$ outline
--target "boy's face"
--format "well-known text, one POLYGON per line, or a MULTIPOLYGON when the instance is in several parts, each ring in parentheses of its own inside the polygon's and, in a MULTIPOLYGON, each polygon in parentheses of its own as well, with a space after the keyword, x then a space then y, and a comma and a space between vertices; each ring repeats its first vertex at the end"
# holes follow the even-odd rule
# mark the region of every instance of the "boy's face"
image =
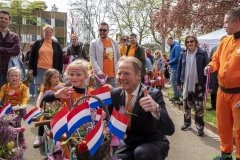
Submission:
POLYGON ((78 68, 69 68, 68 73, 68 78, 71 84, 75 87, 80 88, 84 88, 86 84, 87 79, 88 79, 82 69, 78 68))
POLYGON ((18 84, 20 81, 20 77, 19 72, 15 71, 11 71, 8 78, 10 83, 13 84, 18 84))
POLYGON ((60 74, 56 73, 52 75, 50 79, 50 82, 51 86, 56 86, 59 82, 59 75, 60 74))

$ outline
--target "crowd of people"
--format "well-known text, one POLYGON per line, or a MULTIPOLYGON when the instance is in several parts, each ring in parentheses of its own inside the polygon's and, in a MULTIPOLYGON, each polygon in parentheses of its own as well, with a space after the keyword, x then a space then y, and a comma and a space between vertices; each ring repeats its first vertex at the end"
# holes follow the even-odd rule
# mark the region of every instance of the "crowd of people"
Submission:
MULTIPOLYGON (((186 36, 184 42, 186 49, 182 49, 179 43, 170 37, 166 40, 170 48, 169 60, 166 54, 156 49, 152 54, 150 48, 145 48, 137 43, 137 35, 132 33, 120 37, 120 43, 108 36, 110 26, 105 22, 100 23, 98 27, 99 38, 92 40, 89 50, 89 57, 83 45, 76 34, 71 35, 72 42, 64 56, 60 45, 54 37, 54 28, 50 25, 43 26, 43 38, 30 43, 30 49, 26 54, 23 61, 26 65, 29 73, 33 78, 29 87, 29 92, 35 99, 36 106, 41 108, 43 99, 46 102, 58 101, 65 102, 70 110, 76 99, 84 95, 89 95, 93 89, 87 85, 90 75, 89 60, 92 67, 92 73, 96 78, 96 88, 107 84, 114 88, 111 92, 112 104, 107 107, 111 115, 113 109, 119 111, 122 107, 127 110, 126 115, 130 119, 127 126, 126 135, 112 156, 124 160, 163 160, 167 157, 170 145, 166 135, 170 136, 174 134, 175 129, 174 124, 167 111, 161 90, 167 81, 171 83, 175 95, 169 101, 183 101, 184 113, 183 124, 180 130, 187 131, 191 125, 191 107, 195 108, 195 123, 198 136, 204 136, 204 108, 203 104, 206 82, 206 76, 209 71, 216 78, 210 82, 210 89, 212 100, 217 102, 212 103, 212 107, 217 109, 218 132, 220 139, 222 155, 214 158, 214 160, 225 160, 232 159, 233 143, 233 134, 236 142, 236 158, 240 160, 240 126, 239 122, 240 108, 239 94, 240 90, 239 78, 240 34, 240 9, 235 9, 225 13, 224 26, 229 36, 223 37, 221 42, 212 52, 210 58, 205 50, 200 48, 198 40, 195 36, 191 35, 186 36), (61 81, 64 71, 68 80, 68 87, 61 81), (75 58, 73 62, 69 61, 71 55, 75 58), (214 85, 219 88, 216 94, 216 87, 212 90, 214 85), (61 85, 60 89, 55 87, 61 85), (50 90, 55 92, 46 92, 50 90)), ((12 17, 6 10, 0 10, 0 85, 1 89, 0 96, 2 103, 9 101, 14 107, 20 105, 27 106, 28 97, 27 92, 27 86, 21 82, 21 70, 17 67, 8 68, 8 64, 12 56, 18 56, 20 52, 20 40, 18 35, 7 28, 12 17)), ((42 145, 43 127, 39 127, 34 147, 42 145)), ((22 147, 27 146, 22 132, 19 141, 22 147)), ((65 153, 65 158, 69 159, 69 154, 65 153)), ((20 120, 15 127, 21 126, 20 120)))

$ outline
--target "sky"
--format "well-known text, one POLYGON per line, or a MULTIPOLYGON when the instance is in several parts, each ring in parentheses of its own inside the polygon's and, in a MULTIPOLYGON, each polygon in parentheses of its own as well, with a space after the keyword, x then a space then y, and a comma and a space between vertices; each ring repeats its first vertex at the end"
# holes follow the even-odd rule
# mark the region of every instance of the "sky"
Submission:
POLYGON ((53 8, 50 6, 53 6, 55 4, 58 9, 58 12, 67 12, 68 8, 69 8, 68 4, 68 0, 45 0, 45 1, 47 5, 48 6, 47 11, 49 11, 53 8))

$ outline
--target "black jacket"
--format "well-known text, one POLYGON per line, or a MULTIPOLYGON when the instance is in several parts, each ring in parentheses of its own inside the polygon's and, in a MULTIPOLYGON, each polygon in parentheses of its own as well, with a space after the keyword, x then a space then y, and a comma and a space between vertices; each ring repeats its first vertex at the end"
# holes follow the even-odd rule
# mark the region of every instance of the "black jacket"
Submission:
MULTIPOLYGON (((53 55, 53 64, 52 68, 53 68, 59 71, 60 74, 62 74, 63 66, 63 52, 61 47, 59 43, 54 41, 52 41, 52 46, 54 54, 53 55)), ((29 69, 33 69, 33 76, 37 76, 37 66, 39 54, 39 50, 43 43, 44 39, 41 39, 34 42, 30 56, 29 65, 29 69)))
POLYGON ((71 55, 75 56, 75 55, 79 56, 77 58, 88 60, 88 59, 85 49, 83 45, 83 43, 79 42, 79 46, 78 51, 76 54, 74 47, 73 49, 73 45, 70 45, 67 50, 66 58, 69 59, 67 58, 71 55))
MULTIPOLYGON (((206 81, 206 76, 204 74, 204 69, 205 67, 208 63, 208 57, 207 52, 202 50, 202 49, 198 47, 198 49, 196 55, 197 72, 198 76, 198 84, 201 85, 205 85, 206 81)), ((185 72, 186 60, 187 52, 185 49, 181 54, 179 60, 177 72, 177 85, 181 85, 181 81, 182 83, 184 80, 185 72)))
MULTIPOLYGON (((144 143, 153 142, 153 141, 161 148, 163 152, 167 155, 169 148, 169 142, 165 135, 171 135, 173 134, 175 130, 174 125, 166 110, 165 105, 161 91, 158 90, 151 87, 147 87, 149 95, 155 100, 155 102, 159 104, 161 108, 160 116, 159 120, 156 120, 151 113, 152 112, 145 112, 142 108, 138 102, 140 98, 144 97, 143 92, 141 95, 139 99, 138 98, 135 105, 133 108, 132 113, 138 116, 131 116, 131 129, 126 131, 127 137, 124 141, 127 144, 133 146, 137 146, 144 143)), ((112 96, 111 94, 113 104, 108 107, 110 115, 112 112, 114 106, 117 111, 120 109, 119 106, 125 106, 125 93, 122 89, 118 88, 114 88, 112 92, 112 96)), ((140 92, 144 86, 145 85, 141 84, 139 91, 140 92)))
MULTIPOLYGON (((142 64, 142 70, 141 74, 142 73, 141 77, 143 77, 146 73, 146 69, 145 65, 146 63, 145 52, 144 48, 139 45, 136 43, 135 57, 134 55, 134 57, 140 60, 142 64)), ((130 49, 131 45, 128 45, 127 47, 126 56, 128 56, 128 53, 130 49)))

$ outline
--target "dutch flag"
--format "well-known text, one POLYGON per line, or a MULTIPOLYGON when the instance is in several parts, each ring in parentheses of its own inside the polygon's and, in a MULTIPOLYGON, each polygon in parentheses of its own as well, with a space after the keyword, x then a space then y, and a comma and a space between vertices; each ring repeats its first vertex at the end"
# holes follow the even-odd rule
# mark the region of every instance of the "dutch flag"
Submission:
POLYGON ((34 117, 41 113, 41 112, 40 108, 36 107, 34 108, 25 115, 24 120, 27 121, 28 124, 31 124, 34 117))
POLYGON ((67 116, 67 120, 68 124, 67 123, 68 131, 68 135, 69 137, 73 134, 75 130, 81 126, 83 124, 87 122, 91 122, 91 114, 88 102, 86 102, 79 105, 72 110, 67 116))
POLYGON ((0 110, 0 116, 2 116, 9 113, 12 109, 12 107, 10 103, 8 101, 5 105, 4 103, 4 107, 3 105, 2 108, 0 110))
POLYGON ((111 133, 118 137, 119 139, 123 139, 124 137, 124 135, 126 131, 129 118, 120 113, 114 109, 110 118, 110 120, 108 126, 109 129, 111 133))
POLYGON ((98 121, 99 121, 102 115, 102 109, 101 108, 97 108, 96 116, 95 121, 95 125, 96 125, 98 121))
POLYGON ((98 149, 101 145, 103 140, 103 125, 102 118, 100 118, 100 119, 94 128, 85 136, 85 140, 86 140, 89 151, 91 156, 93 156, 98 149))
MULTIPOLYGON (((111 94, 108 86, 104 86, 106 87, 103 87, 96 89, 90 92, 92 93, 89 94, 94 95, 101 99, 104 103, 106 105, 112 104, 111 94)), ((90 107, 92 108, 96 108, 100 106, 101 106, 100 102, 97 100, 91 97, 89 101, 90 107)))
POLYGON ((56 143, 63 134, 68 131, 67 122, 67 115, 69 114, 69 110, 67 106, 63 106, 65 107, 62 109, 55 115, 54 116, 51 120, 50 124, 54 139, 55 143, 56 143))

